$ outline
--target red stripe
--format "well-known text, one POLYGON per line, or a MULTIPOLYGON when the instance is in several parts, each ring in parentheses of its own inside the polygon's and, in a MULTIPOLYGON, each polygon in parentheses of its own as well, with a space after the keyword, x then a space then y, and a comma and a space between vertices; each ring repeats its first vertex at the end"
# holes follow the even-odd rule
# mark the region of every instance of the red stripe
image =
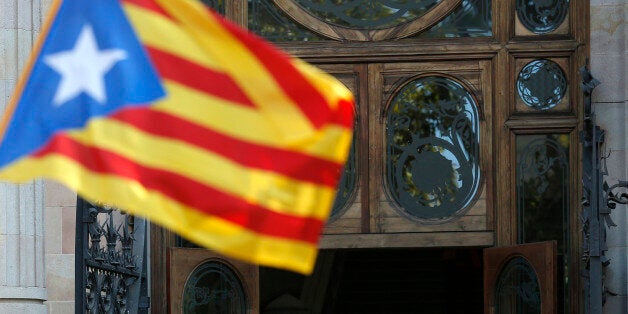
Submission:
POLYGON ((328 123, 333 113, 326 100, 311 84, 291 62, 290 57, 264 40, 249 32, 244 30, 223 18, 217 18, 221 25, 225 28, 254 54, 257 58, 271 74, 276 82, 280 85, 285 93, 298 105, 300 109, 308 118, 317 129, 328 123))
POLYGON ((189 87, 227 100, 251 107, 256 107, 253 103, 230 76, 224 73, 216 72, 185 59, 181 58, 158 49, 152 48, 147 46, 146 48, 155 66, 162 77, 168 79, 172 80, 189 87))
POLYGON ((140 182, 148 190, 157 191, 172 199, 195 209, 204 214, 214 216, 241 226, 257 233, 275 237, 298 240, 316 244, 324 222, 317 219, 298 217, 274 212, 262 207, 247 202, 240 198, 226 194, 206 185, 181 175, 160 169, 145 167, 117 154, 98 148, 83 145, 63 135, 56 135, 48 145, 34 155, 34 157, 44 157, 49 154, 61 154, 78 162, 91 171, 107 175, 114 175, 140 182))
MULTIPOLYGON (((205 12, 214 16, 220 23, 227 30, 253 53, 265 67, 285 92, 308 118, 317 129, 328 123, 332 120, 333 112, 326 102, 325 98, 312 86, 294 66, 290 60, 290 57, 264 40, 225 19, 209 9, 205 12)), ((169 14, 151 0, 122 0, 124 1, 136 4, 160 14, 166 17, 171 18, 169 14)), ((343 126, 348 127, 352 127, 353 123, 353 118, 350 122, 346 123, 344 118, 336 122, 343 122, 343 126)))
POLYGON ((336 188, 343 165, 293 151, 288 151, 251 143, 217 132, 202 126, 169 114, 144 108, 128 108, 115 113, 111 118, 130 124, 142 130, 155 135, 177 139, 221 155, 246 167, 272 171, 295 179, 336 188))

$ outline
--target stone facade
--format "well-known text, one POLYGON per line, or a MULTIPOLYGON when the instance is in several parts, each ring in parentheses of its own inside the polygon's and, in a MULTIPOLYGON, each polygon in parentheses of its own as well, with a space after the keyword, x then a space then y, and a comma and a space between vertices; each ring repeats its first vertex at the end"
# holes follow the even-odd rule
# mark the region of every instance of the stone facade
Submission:
MULTIPOLYGON (((592 74, 602 82, 593 92, 592 98, 599 125, 607 131, 605 144, 608 157, 609 184, 613 184, 620 180, 628 180, 628 119, 628 62, 628 28, 626 28, 626 19, 628 15, 628 3, 624 0, 591 0, 591 30, 590 34, 591 70, 592 74)), ((628 313, 628 295, 627 290, 628 284, 628 223, 627 206, 619 206, 612 214, 612 218, 618 226, 608 231, 608 249, 607 256, 611 259, 611 263, 606 272, 606 284, 609 291, 617 295, 607 297, 607 302, 604 308, 605 313, 628 313)))
MULTIPOLYGON (((0 184, 0 313, 74 313, 74 239, 76 195, 57 183, 39 181, 22 185, 0 184)), ((594 90, 593 99, 599 123, 607 131, 606 151, 610 153, 608 161, 611 182, 628 179, 628 114, 628 80, 628 47, 626 21, 628 14, 628 3, 624 0, 591 0, 591 74, 603 83, 594 90)), ((44 14, 50 4, 50 0, 0 0, 0 111, 4 111, 6 105, 39 31, 44 14)), ((613 260, 607 272, 607 287, 617 296, 609 296, 605 308, 605 313, 628 313, 628 207, 620 205, 611 216, 618 225, 608 232, 609 248, 608 255, 613 260)))

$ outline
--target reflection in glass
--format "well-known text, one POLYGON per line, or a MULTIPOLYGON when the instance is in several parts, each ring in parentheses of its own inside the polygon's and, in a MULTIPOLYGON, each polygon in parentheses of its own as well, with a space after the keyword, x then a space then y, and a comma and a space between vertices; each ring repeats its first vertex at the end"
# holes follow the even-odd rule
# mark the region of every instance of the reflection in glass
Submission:
POLYGON ((355 136, 350 149, 349 156, 344 168, 340 181, 337 188, 337 192, 330 216, 330 221, 340 216, 347 208, 349 204, 349 201, 353 195, 355 190, 356 180, 357 175, 356 171, 355 136))
POLYGON ((505 265, 500 273, 495 289, 495 301, 494 299, 495 309, 497 314, 534 314, 541 313, 541 303, 540 288, 538 278, 533 268, 525 258, 521 257, 514 257, 505 265))
POLYGON ((335 0, 331 1, 327 0, 296 0, 297 3, 314 15, 329 23, 345 27, 359 29, 378 29, 390 27, 418 18, 442 0, 335 0))
POLYGON ((277 42, 284 41, 316 41, 323 40, 323 38, 296 23, 289 18, 270 0, 250 0, 248 3, 248 26, 251 31, 268 40, 277 42))
POLYGON ((201 0, 204 4, 211 8, 222 15, 226 14, 225 13, 225 0, 201 0))
POLYGON ((562 24, 568 12, 569 0, 545 0, 541 1, 517 0, 517 15, 522 24, 530 31, 536 34, 544 34, 552 32, 562 24))
POLYGON ((224 263, 217 261, 207 261, 194 270, 185 284, 182 301, 184 314, 205 313, 225 313, 242 314, 246 313, 246 299, 243 287, 239 279, 233 271, 224 263))
POLYGON ((552 61, 545 59, 541 59, 532 61, 525 65, 518 75, 517 82, 517 89, 519 97, 523 100, 526 105, 532 108, 540 110, 545 110, 553 108, 561 101, 565 94, 567 87, 567 80, 565 74, 559 65, 552 61))
POLYGON ((387 144, 387 172, 386 176, 389 193, 404 212, 415 218, 426 220, 439 221, 461 213, 470 203, 477 192, 480 179, 479 158, 479 123, 477 105, 470 93, 458 82, 444 77, 430 76, 411 81, 396 94, 388 109, 386 134, 387 144))
POLYGON ((492 21, 491 0, 463 0, 459 7, 437 24, 425 32, 417 36, 421 38, 454 38, 477 37, 488 37, 492 36, 492 21))
MULTIPOLYGON (((567 298, 568 294, 564 293, 569 283, 569 271, 565 269, 569 264, 569 235, 570 231, 569 224, 570 209, 569 202, 570 197, 569 184, 569 134, 545 134, 543 135, 520 135, 516 137, 517 160, 517 187, 518 243, 529 243, 556 240, 558 248, 558 278, 563 283, 558 285, 559 293, 559 299, 567 298)), ((559 302, 560 307, 567 302, 559 302)))

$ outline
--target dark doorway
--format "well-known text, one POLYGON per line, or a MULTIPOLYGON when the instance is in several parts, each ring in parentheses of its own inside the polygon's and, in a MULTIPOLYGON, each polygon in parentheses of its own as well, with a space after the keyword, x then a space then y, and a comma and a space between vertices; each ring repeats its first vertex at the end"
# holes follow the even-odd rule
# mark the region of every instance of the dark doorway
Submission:
POLYGON ((308 277, 269 268, 260 268, 260 313, 483 313, 482 248, 462 249, 440 249, 376 249, 354 250, 322 250, 314 274, 308 277))

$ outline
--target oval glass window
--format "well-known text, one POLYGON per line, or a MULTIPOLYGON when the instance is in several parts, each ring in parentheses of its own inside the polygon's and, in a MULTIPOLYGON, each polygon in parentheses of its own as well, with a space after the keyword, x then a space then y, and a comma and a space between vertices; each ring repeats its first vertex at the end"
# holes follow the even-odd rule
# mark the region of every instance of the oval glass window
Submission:
POLYGON ((342 1, 310 0, 272 0, 275 4, 293 20, 316 33, 328 38, 339 40, 375 41, 407 37, 423 31, 437 23, 451 13, 463 0, 346 0, 342 1))
POLYGON ((478 106, 472 94, 458 82, 449 78, 437 76, 428 76, 409 81, 394 97, 387 111, 386 142, 386 177, 388 193, 400 207, 401 211, 412 218, 424 221, 442 222, 461 215, 467 208, 477 193, 480 180, 479 153, 479 127, 478 106))
POLYGON ((233 270, 227 264, 217 261, 208 261, 197 267, 190 275, 185 284, 182 301, 184 314, 203 313, 224 313, 245 314, 247 309, 246 298, 243 286, 240 280, 233 270))

